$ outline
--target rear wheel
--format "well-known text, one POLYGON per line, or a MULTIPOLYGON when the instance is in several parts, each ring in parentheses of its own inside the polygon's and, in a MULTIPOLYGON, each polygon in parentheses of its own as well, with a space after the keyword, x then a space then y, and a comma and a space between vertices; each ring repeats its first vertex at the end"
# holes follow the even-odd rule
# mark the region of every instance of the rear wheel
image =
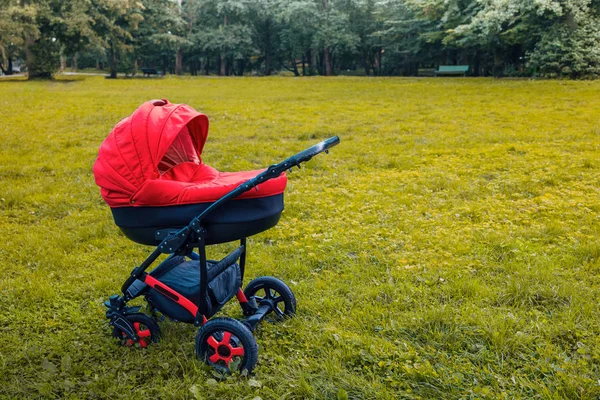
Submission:
POLYGON ((255 302, 256 306, 260 306, 261 301, 266 300, 272 301, 274 306, 273 312, 274 318, 266 318, 272 322, 278 321, 286 317, 290 317, 294 315, 296 311, 296 300, 294 295, 290 288, 284 282, 277 278, 268 276, 264 276, 257 278, 250 282, 244 291, 246 298, 251 302, 255 302))
POLYGON ((252 333, 245 325, 238 321, 230 318, 216 318, 206 322, 199 330, 196 339, 196 354, 198 358, 220 371, 228 373, 234 370, 251 372, 257 363, 258 355, 258 347, 255 339, 252 333))
POLYGON ((140 313, 130 314, 124 316, 133 325, 139 340, 136 343, 133 338, 128 337, 126 333, 118 327, 113 327, 112 336, 118 339, 126 346, 131 347, 137 343, 141 348, 146 348, 151 342, 158 342, 160 335, 160 330, 158 325, 150 316, 140 313))

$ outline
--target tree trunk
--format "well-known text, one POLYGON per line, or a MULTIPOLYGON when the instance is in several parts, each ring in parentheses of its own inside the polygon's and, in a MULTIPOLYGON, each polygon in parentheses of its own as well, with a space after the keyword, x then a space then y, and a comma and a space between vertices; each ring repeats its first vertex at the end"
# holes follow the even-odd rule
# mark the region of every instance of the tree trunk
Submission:
POLYGON ((379 76, 381 75, 381 49, 377 48, 375 51, 375 53, 372 58, 373 58, 373 62, 372 66, 374 75, 379 76))
POLYGON ((501 52, 501 50, 499 47, 495 47, 494 50, 494 69, 493 73, 496 78, 502 77, 503 73, 503 60, 501 52))
POLYGON ((373 76, 377 76, 378 71, 377 70, 376 56, 373 54, 371 54, 368 59, 368 62, 373 76))
POLYGON ((270 76, 271 74, 271 56, 270 51, 266 45, 265 52, 265 73, 264 71, 265 76, 270 76))
POLYGON ((162 75, 165 76, 166 76, 167 72, 167 57, 164 55, 163 54, 162 61, 162 75))
POLYGON ((132 77, 135 77, 139 69, 139 60, 137 56, 135 56, 133 66, 132 77))
POLYGON ((183 50, 180 46, 177 51, 176 57, 175 74, 179 76, 183 75, 183 67, 182 63, 183 59, 183 50))
POLYGON ((72 59, 72 71, 77 72, 78 70, 78 53, 75 53, 72 59))
POLYGON ((245 59, 242 59, 238 60, 238 76, 243 76, 245 70, 245 66, 246 64, 245 59))
MULTIPOLYGON (((35 49, 36 41, 32 35, 27 35, 24 48, 26 57, 26 63, 27 67, 28 79, 39 78, 50 78, 52 75, 37 69, 37 58, 35 49)), ((27 0, 21 0, 20 3, 21 7, 25 7, 31 3, 27 0)), ((12 66, 9 71, 12 73, 12 66)))
MULTIPOLYGON (((31 49, 34 43, 34 39, 31 35, 27 35, 27 37, 25 40, 24 47, 26 58, 26 62, 28 78, 29 79, 36 77, 35 64, 35 55, 31 49)), ((28 5, 28 0, 21 0, 19 5, 23 8, 28 5)), ((12 68, 10 68, 9 71, 12 72, 12 68)))
MULTIPOLYGON (((225 76, 227 72, 227 64, 226 57, 222 50, 220 57, 221 61, 220 70, 220 74, 221 76, 225 76)), ((224 17, 223 23, 223 27, 226 27, 228 24, 228 18, 226 14, 224 17)))
POLYGON ((331 52, 329 47, 326 47, 324 50, 325 73, 326 76, 331 76, 332 74, 332 65, 331 52))
POLYGON ((34 40, 32 36, 28 35, 28 36, 25 42, 25 46, 26 62, 28 74, 28 79, 37 77, 37 73, 35 69, 35 55, 31 48, 34 44, 34 40))
POLYGON ((267 76, 271 75, 272 71, 272 55, 271 32, 271 21, 268 17, 265 21, 263 28, 264 34, 263 39, 264 37, 264 49, 263 49, 265 56, 265 69, 264 74, 267 76))
POLYGON ((225 76, 229 76, 232 75, 232 71, 233 71, 235 66, 233 57, 227 57, 226 59, 226 63, 225 76))
POLYGON ((226 58, 223 53, 221 53, 220 58, 220 70, 219 75, 224 76, 226 75, 226 58))
MULTIPOLYGON (((324 65, 324 71, 323 71, 326 76, 331 76, 332 74, 332 69, 331 50, 329 46, 325 46, 324 53, 323 51, 324 65)), ((329 0, 321 0, 323 12, 327 13, 328 11, 329 0)))
POLYGON ((325 74, 325 67, 324 58, 321 54, 317 57, 318 61, 318 66, 319 74, 322 76, 326 75, 325 74))
POLYGON ((306 76, 306 69, 305 58, 305 54, 302 54, 302 75, 305 76, 306 76))
POLYGON ((300 76, 300 74, 297 67, 296 59, 292 57, 291 61, 294 74, 296 77, 300 76))
POLYGON ((118 68, 116 50, 114 44, 114 43, 111 39, 110 52, 109 58, 110 68, 110 79, 116 79, 117 77, 117 66, 118 68))
POLYGON ((310 60, 309 75, 313 76, 316 75, 317 70, 318 66, 317 61, 317 53, 315 49, 311 49, 309 50, 310 54, 310 60))
POLYGON ((12 56, 8 56, 8 71, 4 73, 6 73, 6 75, 13 75, 13 65, 12 56))

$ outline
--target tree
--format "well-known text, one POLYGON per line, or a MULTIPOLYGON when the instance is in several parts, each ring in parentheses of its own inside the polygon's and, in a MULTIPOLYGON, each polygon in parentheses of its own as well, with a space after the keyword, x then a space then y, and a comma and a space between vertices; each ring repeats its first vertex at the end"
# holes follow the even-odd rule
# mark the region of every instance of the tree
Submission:
POLYGON ((14 4, 10 11, 13 19, 20 26, 18 30, 21 36, 20 41, 22 44, 26 59, 29 79, 40 78, 47 78, 51 77, 53 72, 57 69, 59 49, 53 30, 54 14, 53 4, 48 0, 43 0, 33 3, 27 0, 21 0, 18 5, 14 4))
MULTIPOLYGON (((255 48, 262 53, 262 58, 264 65, 264 75, 270 75, 273 71, 275 63, 283 66, 283 58, 278 50, 280 50, 281 30, 281 21, 277 14, 278 6, 282 3, 278 0, 262 0, 249 5, 248 10, 248 16, 249 26, 252 32, 252 37, 255 48)), ((295 74, 298 75, 295 60, 290 60, 295 74)))
POLYGON ((97 36, 104 47, 108 49, 108 55, 110 70, 110 78, 116 78, 119 64, 119 59, 133 50, 132 42, 133 38, 131 31, 136 30, 139 24, 143 19, 142 13, 145 9, 143 3, 139 0, 91 0, 93 6, 91 10, 94 14, 94 31, 97 36))
POLYGON ((173 64, 175 60, 175 73, 181 76, 183 69, 183 49, 188 43, 186 39, 186 25, 182 15, 182 11, 177 3, 170 0, 143 0, 143 18, 140 22, 133 36, 134 65, 141 61, 149 65, 160 64, 164 75, 173 64))
POLYGON ((541 76, 551 77, 594 78, 600 76, 600 2, 587 0, 548 0, 529 6, 529 13, 536 16, 538 21, 545 28, 537 34, 539 38, 528 52, 529 66, 541 76))
POLYGON ((381 16, 378 12, 378 8, 384 8, 374 0, 344 0, 342 8, 348 16, 350 30, 358 37, 357 48, 358 52, 361 58, 360 62, 365 70, 365 75, 369 75, 372 73, 381 74, 381 59, 383 47, 381 29, 382 29, 381 16))
POLYGON ((90 2, 82 0, 74 0, 66 2, 56 2, 52 11, 54 19, 53 36, 58 43, 63 57, 73 57, 73 63, 74 69, 77 69, 77 54, 91 45, 98 43, 98 39, 92 27, 94 23, 92 17, 93 13, 90 2))
POLYGON ((139 63, 162 66, 163 71, 182 74, 186 67, 192 73, 245 74, 248 70, 267 75, 284 68, 297 75, 331 75, 342 70, 364 68, 365 75, 414 75, 423 67, 431 68, 446 64, 469 64, 474 75, 539 75, 549 77, 585 78, 600 76, 600 0, 255 0, 0 0, 0 70, 10 74, 13 59, 25 58, 31 78, 51 76, 58 66, 59 55, 71 58, 75 67, 81 54, 86 61, 107 59, 113 78, 120 71, 135 72, 139 63))
POLYGON ((334 56, 344 51, 351 52, 355 51, 359 40, 356 34, 348 30, 349 22, 347 14, 338 9, 328 0, 319 0, 321 4, 317 28, 313 40, 314 47, 320 49, 323 55, 322 62, 323 67, 320 73, 327 76, 332 75, 333 69, 333 60, 334 56))
POLYGON ((49 78, 57 70, 61 48, 69 54, 73 54, 82 49, 95 37, 90 25, 93 24, 91 3, 85 0, 75 0, 68 2, 63 2, 56 0, 22 0, 18 2, 9 0, 4 2, 6 6, 0 14, 0 20, 4 25, 2 31, 8 33, 0 37, 0 42, 4 42, 6 37, 11 46, 1 45, 4 59, 8 50, 19 46, 26 59, 29 78, 49 78))
POLYGON ((254 52, 254 46, 252 30, 246 18, 249 12, 248 2, 240 0, 220 0, 216 1, 204 0, 194 0, 185 6, 186 10, 184 14, 187 21, 202 21, 195 25, 188 33, 189 48, 194 50, 196 54, 203 53, 206 58, 205 65, 208 74, 211 56, 217 55, 215 66, 218 66, 217 71, 220 75, 228 75, 234 73, 243 73, 246 62, 254 52), (237 72, 234 64, 237 60, 237 72))
POLYGON ((30 11, 18 6, 16 2, 11 0, 0 0, 0 70, 7 75, 12 74, 12 66, 13 58, 19 53, 19 48, 23 46, 25 37, 29 34, 35 35, 37 31, 31 21, 30 11))
POLYGON ((281 0, 275 9, 279 10, 275 17, 280 27, 279 34, 279 47, 278 51, 282 60, 289 60, 295 75, 299 75, 296 65, 296 59, 301 58, 303 75, 312 75, 316 74, 316 53, 313 48, 314 36, 317 29, 317 24, 319 16, 319 11, 316 4, 313 0, 297 0, 293 1, 281 0))

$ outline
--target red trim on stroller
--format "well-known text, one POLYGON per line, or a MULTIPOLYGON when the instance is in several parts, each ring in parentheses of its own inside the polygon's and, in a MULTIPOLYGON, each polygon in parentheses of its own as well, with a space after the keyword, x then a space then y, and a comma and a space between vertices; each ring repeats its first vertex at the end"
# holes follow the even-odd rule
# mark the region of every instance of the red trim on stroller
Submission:
MULTIPOLYGON (((165 296, 183 307, 192 314, 195 318, 199 308, 192 302, 188 299, 174 290, 169 287, 150 275, 146 275, 142 281, 165 296)), ((207 320, 204 318, 204 322, 207 320)))
POLYGON ((237 291, 236 295, 237 299, 238 299, 239 303, 247 303, 248 301, 244 293, 241 288, 237 291))

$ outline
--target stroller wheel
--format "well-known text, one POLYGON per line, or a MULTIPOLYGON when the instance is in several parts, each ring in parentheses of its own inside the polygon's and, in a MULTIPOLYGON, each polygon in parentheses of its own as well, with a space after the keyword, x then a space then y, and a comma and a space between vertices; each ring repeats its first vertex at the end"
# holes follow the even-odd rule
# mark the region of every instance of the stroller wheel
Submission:
POLYGON ((244 291, 244 293, 248 300, 256 302, 256 306, 260 306, 260 302, 264 299, 273 301, 275 306, 274 310, 275 321, 280 320, 285 317, 290 317, 294 315, 296 310, 296 299, 291 289, 282 281, 274 277, 264 276, 255 279, 249 283, 244 291))
POLYGON ((255 339, 251 331, 243 324, 235 319, 227 318, 216 318, 206 322, 199 330, 196 339, 196 354, 199 359, 204 361, 211 366, 222 372, 228 373, 235 370, 251 372, 255 366, 258 358, 258 347, 255 339))
MULTIPOLYGON (((141 348, 146 348, 151 342, 158 342, 160 335, 160 330, 158 324, 153 319, 146 315, 141 313, 135 313, 133 314, 124 315, 126 319, 133 324, 135 330, 139 338, 138 343, 141 348)), ((134 346, 136 342, 125 333, 120 328, 114 327, 112 333, 113 337, 119 339, 124 345, 129 347, 134 346)))

